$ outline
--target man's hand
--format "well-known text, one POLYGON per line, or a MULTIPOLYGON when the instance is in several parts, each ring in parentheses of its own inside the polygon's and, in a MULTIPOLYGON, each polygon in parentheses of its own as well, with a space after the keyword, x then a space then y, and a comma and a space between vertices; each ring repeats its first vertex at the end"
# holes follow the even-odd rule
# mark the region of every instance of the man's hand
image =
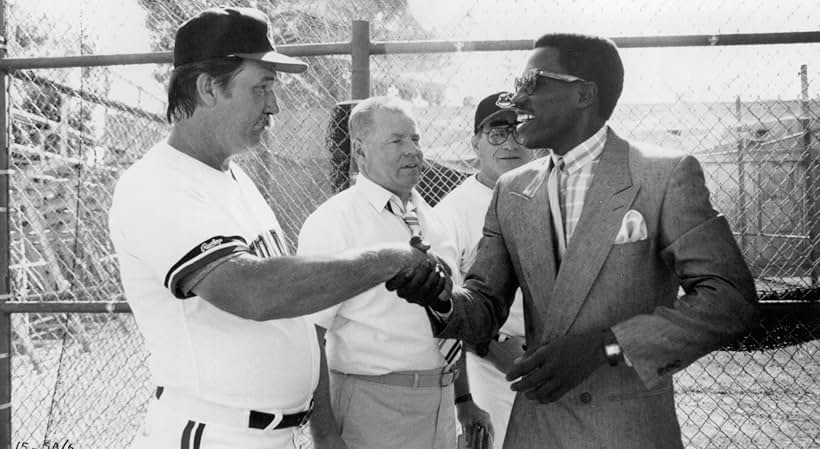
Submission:
POLYGON ((457 415, 458 420, 462 428, 462 433, 466 443, 466 447, 474 449, 492 449, 494 437, 494 429, 491 422, 490 415, 471 400, 456 405, 457 415))
POLYGON ((494 367, 504 374, 506 374, 512 369, 514 361, 518 358, 524 355, 524 346, 525 342, 522 337, 510 336, 506 340, 500 341, 492 340, 488 346, 488 351, 484 358, 493 364, 494 367))
POLYGON ((510 381, 521 379, 511 385, 512 390, 522 392, 529 399, 544 403, 554 402, 583 381, 598 368, 608 363, 603 349, 606 332, 612 332, 607 330, 562 337, 526 353, 525 355, 515 361, 506 378, 510 381))
POLYGON ((413 237, 410 243, 414 248, 425 253, 429 257, 414 267, 407 267, 385 283, 386 288, 391 291, 396 291, 398 295, 409 302, 425 306, 442 313, 449 311, 450 304, 449 297, 452 290, 451 269, 443 260, 429 250, 429 246, 417 237, 413 237))

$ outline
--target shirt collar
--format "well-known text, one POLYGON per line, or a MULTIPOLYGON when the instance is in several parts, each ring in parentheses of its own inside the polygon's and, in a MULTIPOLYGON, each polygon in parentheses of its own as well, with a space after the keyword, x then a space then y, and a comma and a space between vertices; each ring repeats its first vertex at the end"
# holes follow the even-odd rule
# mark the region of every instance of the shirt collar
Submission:
POLYGON ((165 140, 160 142, 155 146, 156 154, 161 158, 166 161, 168 166, 185 172, 186 176, 196 178, 205 185, 216 182, 222 182, 228 180, 236 180, 234 172, 236 165, 232 160, 228 161, 228 169, 223 171, 214 168, 191 156, 180 151, 165 140))
POLYGON ((589 163, 600 157, 606 142, 606 139, 608 126, 602 126, 597 132, 562 156, 557 155, 550 149, 550 155, 553 164, 556 165, 560 157, 563 161, 565 173, 572 174, 580 170, 589 163))
MULTIPOLYGON (((359 172, 356 178, 355 188, 358 189, 377 212, 385 210, 391 197, 398 197, 393 193, 377 184, 359 172)), ((411 192, 410 201, 414 209, 418 208, 421 197, 414 188, 411 192)))

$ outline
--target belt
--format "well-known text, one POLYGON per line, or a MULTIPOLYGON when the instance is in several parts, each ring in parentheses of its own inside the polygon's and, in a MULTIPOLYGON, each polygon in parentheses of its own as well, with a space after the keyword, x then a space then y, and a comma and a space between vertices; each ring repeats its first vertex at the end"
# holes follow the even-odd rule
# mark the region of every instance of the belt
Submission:
POLYGON ((436 387, 445 387, 453 383, 459 374, 459 370, 455 369, 448 372, 442 372, 438 370, 420 371, 394 372, 382 375, 367 375, 343 373, 335 370, 330 370, 334 373, 357 378, 370 382, 389 385, 415 388, 436 387))
POLYGON ((257 429, 280 429, 304 426, 309 421, 314 405, 312 399, 308 410, 292 414, 277 414, 251 410, 240 410, 218 405, 194 398, 183 393, 174 392, 170 399, 163 386, 156 387, 155 397, 159 400, 165 395, 166 399, 162 402, 170 401, 182 406, 181 408, 192 408, 212 419, 203 419, 207 421, 231 425, 237 423, 236 416, 241 416, 241 422, 245 422, 244 416, 247 416, 247 427, 257 429), (208 413, 208 409, 212 410, 219 409, 215 412, 208 413), (226 419, 226 415, 233 415, 226 419), (276 423, 271 427, 271 423, 276 423))

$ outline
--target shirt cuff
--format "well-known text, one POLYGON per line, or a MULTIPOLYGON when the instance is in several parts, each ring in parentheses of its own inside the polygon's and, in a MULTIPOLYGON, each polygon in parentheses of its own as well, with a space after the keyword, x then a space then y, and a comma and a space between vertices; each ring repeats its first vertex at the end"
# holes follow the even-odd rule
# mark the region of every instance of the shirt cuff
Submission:
MULTIPOLYGON (((628 357, 625 351, 623 346, 618 342, 619 347, 620 345, 621 351, 621 355, 627 367, 633 367, 633 365, 631 361, 628 357)), ((617 337, 615 339, 617 342, 617 337)))

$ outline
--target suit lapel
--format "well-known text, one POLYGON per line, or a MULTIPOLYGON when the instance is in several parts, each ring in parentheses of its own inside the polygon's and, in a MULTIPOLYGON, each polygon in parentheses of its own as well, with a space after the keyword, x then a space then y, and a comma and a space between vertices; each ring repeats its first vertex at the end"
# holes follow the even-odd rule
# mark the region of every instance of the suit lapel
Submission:
POLYGON ((590 188, 586 196, 582 213, 564 257, 545 311, 544 342, 566 334, 585 301, 590 289, 607 257, 622 220, 639 190, 639 186, 632 185, 629 169, 628 143, 609 131, 608 138, 590 188))
MULTIPOLYGON (((526 198, 529 203, 528 207, 520 208, 521 216, 516 222, 521 226, 521 237, 518 252, 522 261, 531 261, 531 263, 521 263, 525 283, 531 292, 548 292, 552 290, 556 276, 555 251, 552 235, 554 235, 550 212, 546 179, 548 174, 549 164, 549 158, 544 158, 543 162, 530 183, 520 193, 511 193, 526 198)), ((538 313, 536 329, 541 329, 547 306, 545 295, 534 294, 533 299, 533 304, 538 313)))

